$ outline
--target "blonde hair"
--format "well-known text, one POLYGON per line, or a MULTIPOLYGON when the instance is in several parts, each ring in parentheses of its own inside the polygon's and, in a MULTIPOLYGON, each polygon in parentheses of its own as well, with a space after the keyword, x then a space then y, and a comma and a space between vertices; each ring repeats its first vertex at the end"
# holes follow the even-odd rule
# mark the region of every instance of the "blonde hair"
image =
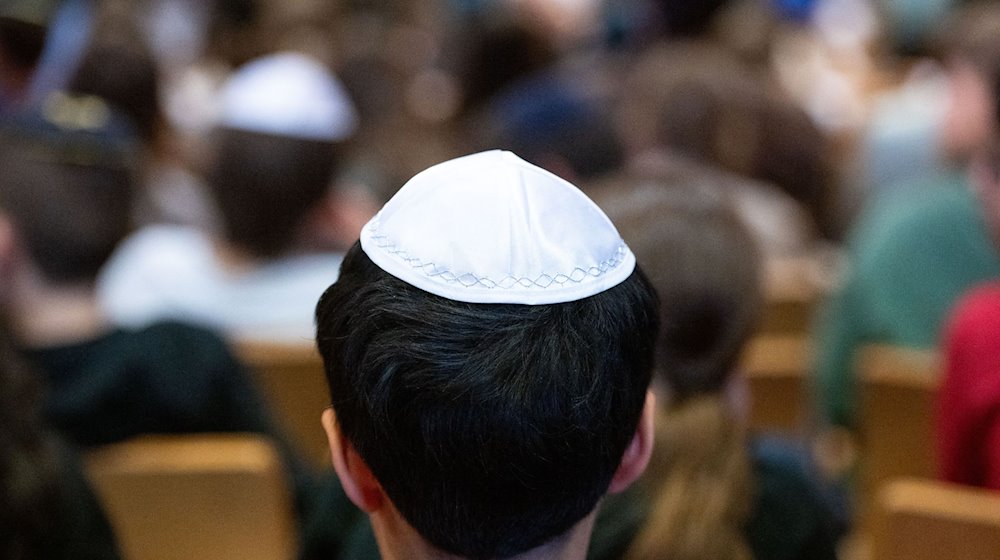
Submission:
POLYGON ((658 422, 655 446, 656 452, 649 474, 654 491, 652 505, 647 521, 634 540, 626 555, 626 560, 752 560, 752 555, 744 535, 744 528, 750 512, 753 490, 752 468, 743 428, 732 419, 720 395, 706 395, 690 399, 662 412, 658 422))

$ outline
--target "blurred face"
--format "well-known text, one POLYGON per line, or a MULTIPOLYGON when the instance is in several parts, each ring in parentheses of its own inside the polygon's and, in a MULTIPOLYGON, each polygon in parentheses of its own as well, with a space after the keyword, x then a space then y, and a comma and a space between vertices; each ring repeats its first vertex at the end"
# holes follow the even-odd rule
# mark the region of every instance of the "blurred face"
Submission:
POLYGON ((570 44, 582 38, 590 36, 597 31, 600 3, 594 0, 514 0, 514 4, 522 9, 522 15, 529 24, 540 26, 543 34, 553 39, 557 45, 570 44))
POLYGON ((991 100, 990 89, 982 77, 970 64, 960 61, 953 61, 949 71, 949 101, 944 126, 942 143, 946 153, 962 162, 989 138, 991 130, 990 123, 994 122, 993 116, 994 110, 991 100))
POLYGON ((1000 252, 1000 137, 995 137, 988 147, 979 150, 973 160, 971 168, 971 184, 979 201, 989 233, 996 249, 1000 252))

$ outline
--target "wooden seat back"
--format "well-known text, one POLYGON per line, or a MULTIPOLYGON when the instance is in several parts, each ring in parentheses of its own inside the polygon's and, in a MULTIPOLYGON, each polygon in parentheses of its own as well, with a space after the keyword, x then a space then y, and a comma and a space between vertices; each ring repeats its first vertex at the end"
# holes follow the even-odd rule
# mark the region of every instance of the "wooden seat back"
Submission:
POLYGON ((900 477, 933 477, 935 473, 933 427, 934 401, 940 380, 938 356, 935 351, 879 345, 862 348, 858 370, 861 377, 861 417, 860 444, 862 508, 871 503, 884 483, 900 477))
POLYGON ((284 471, 279 455, 270 441, 260 436, 247 434, 210 434, 206 435, 149 436, 103 447, 88 453, 85 459, 86 471, 117 535, 125 560, 290 560, 296 555, 297 539, 289 479, 284 471))
POLYGON ((880 490, 876 503, 873 560, 935 560, 950 559, 973 560, 995 560, 1000 557, 1000 492, 925 479, 898 479, 887 484, 880 490))
POLYGON ((328 442, 320 422, 322 410, 330 404, 329 391, 325 377, 322 361, 315 347, 310 344, 290 344, 255 341, 241 341, 236 344, 236 351, 241 360, 248 365, 281 429, 290 439, 294 447, 312 464, 318 468, 327 469, 331 467, 328 442))
POLYGON ((808 418, 807 374, 810 363, 810 340, 804 335, 773 335, 763 334, 750 339, 741 360, 741 369, 748 386, 750 397, 749 426, 750 430, 779 433, 795 437, 803 436, 808 418))

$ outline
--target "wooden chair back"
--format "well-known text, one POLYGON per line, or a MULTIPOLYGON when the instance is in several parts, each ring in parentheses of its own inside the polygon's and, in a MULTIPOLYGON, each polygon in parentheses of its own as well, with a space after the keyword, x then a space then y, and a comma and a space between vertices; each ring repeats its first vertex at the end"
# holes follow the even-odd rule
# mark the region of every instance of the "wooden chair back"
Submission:
POLYGON ((876 520, 872 559, 877 560, 935 560, 950 559, 973 560, 995 560, 1000 558, 1000 492, 925 479, 898 479, 882 487, 878 495, 875 514, 876 520))
POLYGON ((297 537, 289 480, 274 446, 264 437, 248 434, 148 436, 100 448, 87 454, 85 464, 88 475, 116 533, 125 560, 290 560, 296 555, 297 537))
POLYGON ((808 416, 807 374, 810 363, 810 341, 806 335, 774 335, 762 334, 750 339, 741 360, 741 369, 746 380, 750 396, 749 426, 751 430, 785 434, 789 436, 798 437, 803 436, 808 416))
POLYGON ((816 275, 827 269, 821 265, 828 259, 826 255, 816 255, 770 259, 765 268, 765 300, 761 322, 756 334, 747 344, 740 364, 748 384, 751 400, 749 424, 752 430, 774 432, 796 437, 805 437, 811 413, 811 400, 808 388, 809 373, 812 366, 812 350, 811 335, 815 312, 828 287, 817 280, 816 275))
POLYGON ((933 427, 934 401, 940 380, 938 356, 935 351, 879 345, 865 347, 860 353, 861 403, 860 458, 861 462, 863 503, 870 505, 883 483, 901 477, 933 477, 935 473, 933 427))
POLYGON ((828 279, 817 277, 836 274, 835 265, 827 263, 833 258, 824 252, 817 254, 789 257, 774 257, 767 259, 764 271, 764 287, 765 303, 759 329, 760 334, 804 335, 811 331, 816 310, 830 288, 828 279))
POLYGON ((320 417, 324 408, 330 404, 329 392, 321 359, 315 347, 310 344, 290 344, 255 341, 243 341, 236 343, 237 354, 244 363, 248 365, 281 429, 290 439, 293 445, 311 464, 322 469, 331 468, 330 455, 327 439, 320 423, 320 417))

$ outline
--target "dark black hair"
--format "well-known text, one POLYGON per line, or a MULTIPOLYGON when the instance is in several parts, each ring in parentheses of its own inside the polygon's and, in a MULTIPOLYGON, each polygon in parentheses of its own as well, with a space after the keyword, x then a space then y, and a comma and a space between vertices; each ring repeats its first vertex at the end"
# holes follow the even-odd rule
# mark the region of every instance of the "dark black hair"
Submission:
POLYGON ((67 87, 71 92, 99 96, 131 120, 144 141, 149 142, 155 139, 156 134, 163 125, 164 118, 161 114, 160 83, 155 59, 144 42, 133 36, 126 39, 105 39, 95 42, 89 47, 67 87))
POLYGON ((550 37, 546 37, 521 22, 504 17, 498 17, 494 22, 478 23, 469 27, 464 38, 463 58, 459 63, 458 75, 464 92, 463 110, 470 115, 485 105, 496 95, 517 82, 535 75, 553 66, 557 60, 557 52, 550 37))
POLYGON ((135 135, 130 123, 98 98, 90 96, 77 97, 59 93, 50 96, 41 109, 0 123, 0 208, 11 220, 21 241, 46 278, 57 283, 92 282, 117 245, 131 230, 131 207, 135 187, 135 135))
POLYGON ((46 27, 32 22, 24 21, 10 17, 0 17, 0 51, 7 60, 8 64, 12 64, 23 70, 31 70, 36 64, 44 48, 46 32, 46 27))
POLYGON ((228 241, 258 257, 275 257, 291 246, 308 213, 323 197, 330 187, 335 167, 335 146, 332 142, 302 139, 226 128, 214 132, 215 158, 208 175, 208 181, 223 220, 224 233, 228 241))
POLYGON ((653 5, 662 20, 663 33, 668 37, 689 37, 701 35, 708 31, 716 15, 729 4, 729 0, 702 0, 698 1, 682 0, 656 0, 653 5))
POLYGON ((453 301, 417 289, 379 269, 356 243, 344 259, 339 280, 322 295, 317 308, 317 344, 323 357, 333 403, 342 433, 363 457, 400 513, 427 541, 448 552, 475 559, 510 557, 539 546, 563 534, 591 511, 605 492, 637 427, 650 379, 658 324, 658 299, 639 268, 620 285, 582 300, 551 305, 473 304, 453 301))

